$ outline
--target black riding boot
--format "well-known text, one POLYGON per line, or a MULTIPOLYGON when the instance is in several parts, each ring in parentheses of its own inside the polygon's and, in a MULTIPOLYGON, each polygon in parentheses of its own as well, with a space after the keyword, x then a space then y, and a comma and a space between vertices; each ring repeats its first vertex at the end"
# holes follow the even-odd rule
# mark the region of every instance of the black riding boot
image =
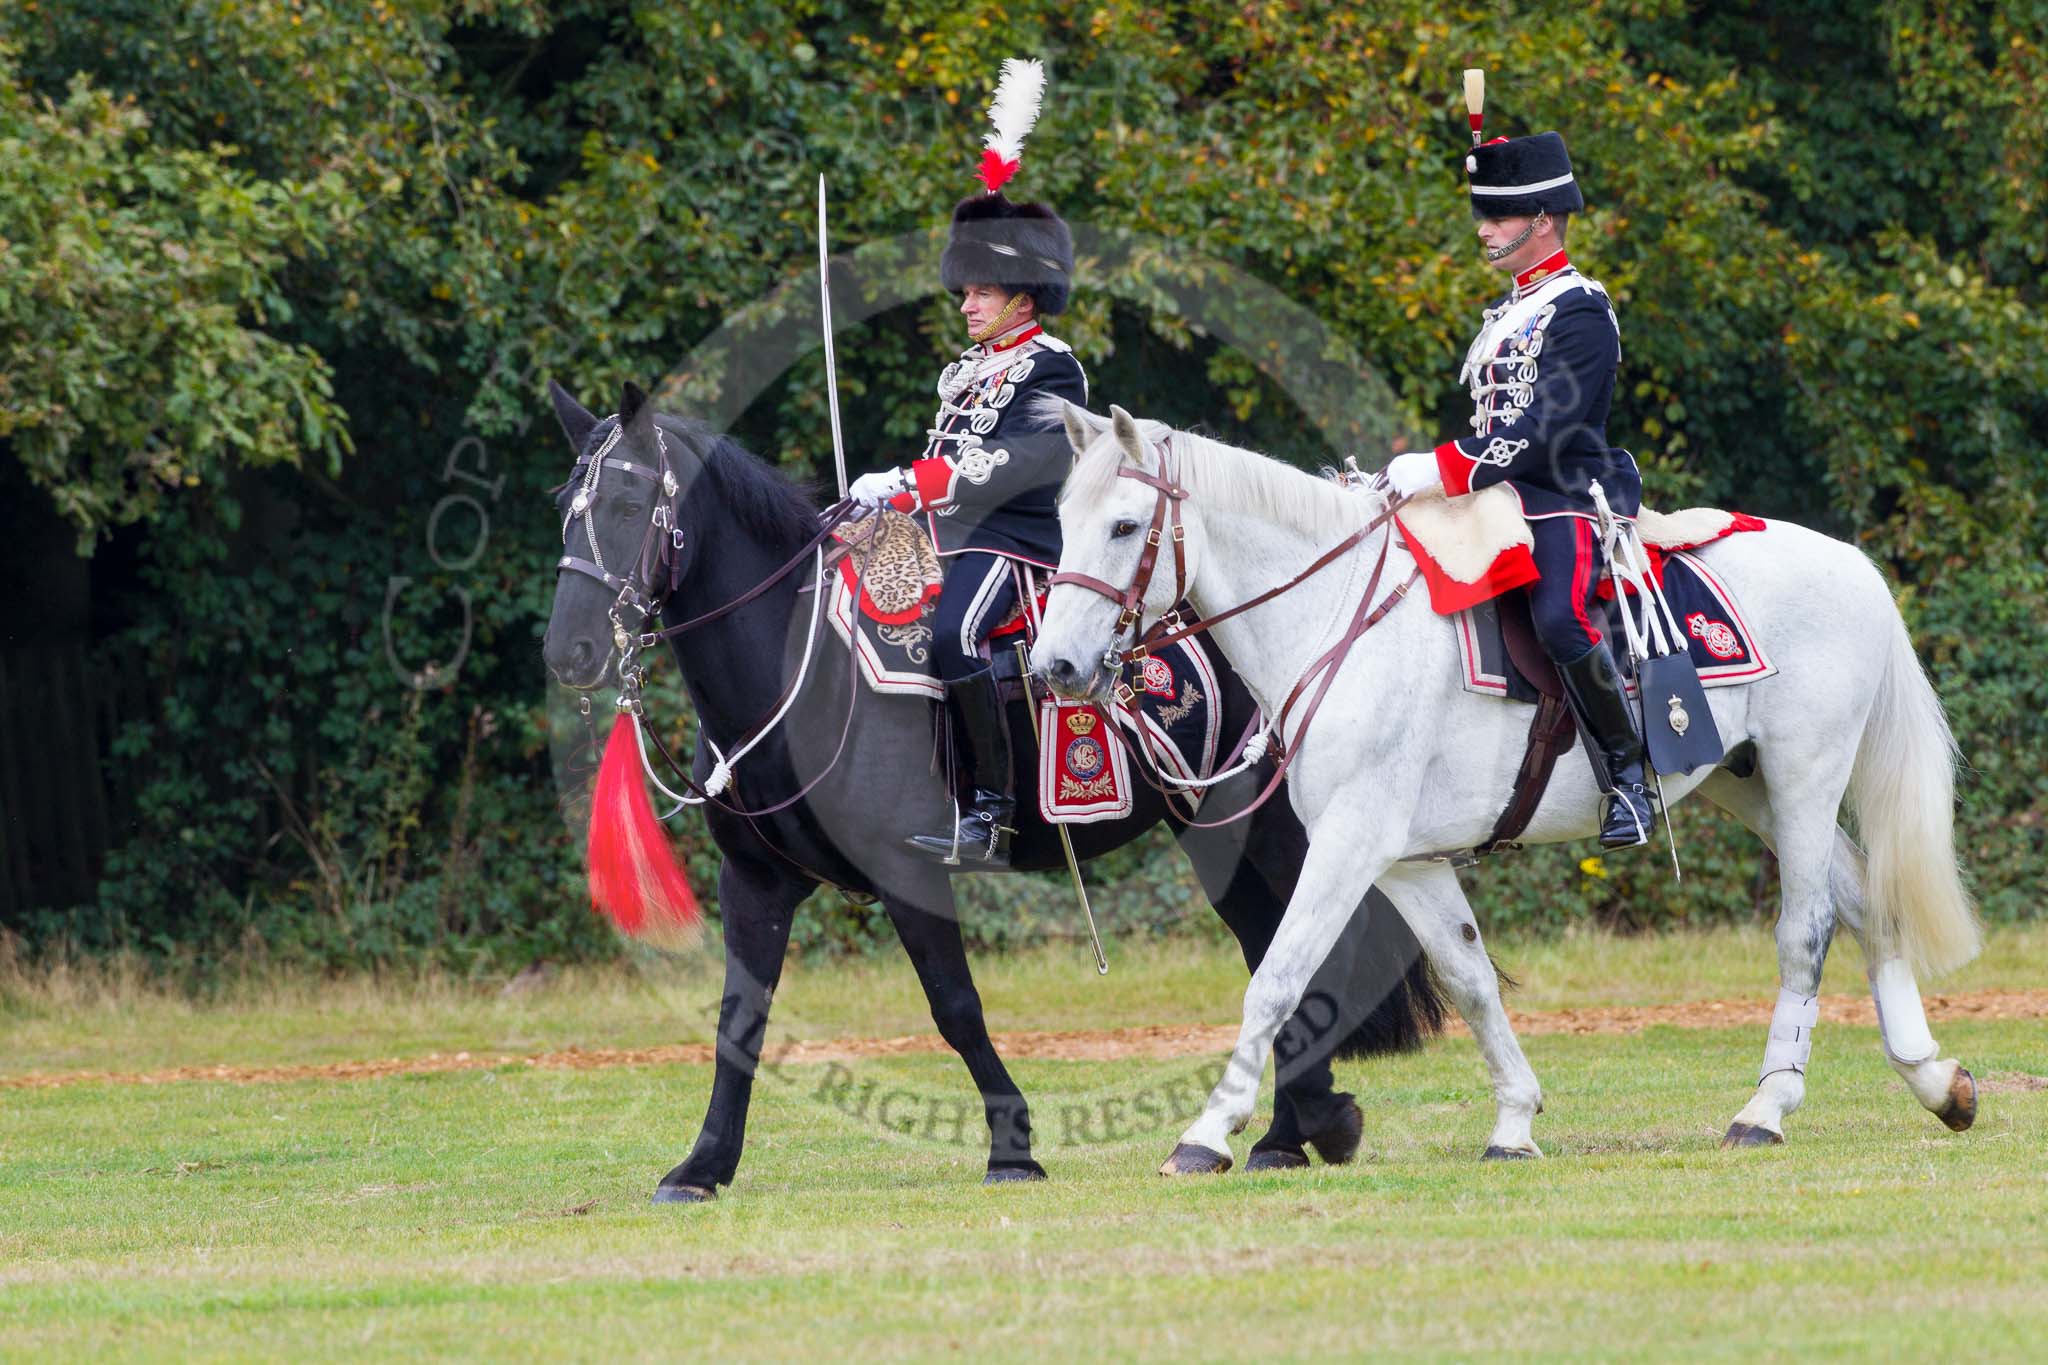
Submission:
POLYGON ((1589 749, 1598 783, 1610 796, 1600 832, 1600 843, 1609 849, 1647 844, 1655 820, 1646 782, 1644 742, 1611 650, 1603 640, 1576 661, 1558 664, 1569 700, 1589 749))
POLYGON ((948 863, 971 864, 986 868, 1007 868, 1015 810, 1010 736, 992 667, 948 683, 948 698, 959 739, 968 755, 973 797, 960 814, 957 829, 945 833, 911 835, 907 842, 914 848, 948 863))

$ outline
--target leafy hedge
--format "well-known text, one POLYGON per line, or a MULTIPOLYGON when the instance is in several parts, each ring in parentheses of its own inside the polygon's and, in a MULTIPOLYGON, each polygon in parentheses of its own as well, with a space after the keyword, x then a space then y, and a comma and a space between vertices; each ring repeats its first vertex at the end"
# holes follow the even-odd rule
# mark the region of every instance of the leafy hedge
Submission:
MULTIPOLYGON (((251 951, 330 965, 431 957, 465 970, 617 950, 579 903, 575 840, 555 807, 548 694, 537 657, 553 532, 543 495, 565 464, 539 392, 556 375, 592 399, 666 373, 722 321, 807 268, 811 181, 828 173, 843 247, 932 226, 966 186, 982 101, 1000 56, 1041 53, 1054 77, 1023 185, 1078 221, 1161 245, 1103 263, 1061 328, 1089 360, 1098 396, 1311 462, 1335 458, 1259 360, 1210 336, 1156 287, 1166 271, 1213 259, 1272 287, 1319 319, 1389 395, 1360 428, 1418 440, 1463 423, 1455 360, 1495 282, 1473 248, 1460 173, 1459 68, 1490 69, 1493 128, 1564 128, 1593 206, 1573 226, 1573 254, 1614 293, 1626 354, 1613 437, 1646 455, 1653 497, 1798 518, 1859 542, 1888 569, 1963 741, 1962 838, 1988 916, 2037 914, 2048 802, 2047 327, 2040 315, 2048 6, 1799 0, 1753 14, 1664 0, 1523 7, 1256 3, 1080 8, 1028 0, 619 4, 521 1, 37 0, 0 14, 0 442, 101 557, 138 565, 102 647, 147 675, 153 709, 119 738, 118 766, 140 784, 137 819, 90 904, 41 907, 6 927, 45 947, 134 948, 200 963, 251 951)), ((1656 856, 1582 862, 1583 849, 1523 854, 1478 886, 1492 922, 1549 925, 1590 913, 1625 924, 1770 913, 1769 868, 1744 835, 1681 813, 1693 876, 1674 889, 1656 856)), ((840 340, 852 449, 869 464, 911 454, 955 322, 934 299, 885 311, 840 340)), ((795 374, 739 415, 743 439, 814 475, 830 460, 818 387, 795 374)), ((1151 845, 1109 870, 1109 918, 1130 927, 1201 921, 1173 855, 1151 845)), ((969 892, 972 929, 993 943, 1044 932, 1060 890, 1020 879, 969 892)), ((820 902, 798 934, 814 947, 874 942, 873 916, 820 902)), ((713 866, 699 833, 683 832, 703 887, 713 866)))

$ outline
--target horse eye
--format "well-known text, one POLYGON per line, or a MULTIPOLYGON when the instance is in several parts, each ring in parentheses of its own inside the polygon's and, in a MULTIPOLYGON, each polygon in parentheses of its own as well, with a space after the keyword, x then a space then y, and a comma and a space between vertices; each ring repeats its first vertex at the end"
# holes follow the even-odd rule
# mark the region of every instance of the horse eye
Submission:
POLYGON ((633 520, 643 514, 644 510, 638 503, 628 503, 621 506, 619 515, 622 520, 633 520))
POLYGON ((1112 538, 1126 538, 1136 533, 1138 529, 1138 523, 1131 519, 1118 520, 1113 529, 1112 538))

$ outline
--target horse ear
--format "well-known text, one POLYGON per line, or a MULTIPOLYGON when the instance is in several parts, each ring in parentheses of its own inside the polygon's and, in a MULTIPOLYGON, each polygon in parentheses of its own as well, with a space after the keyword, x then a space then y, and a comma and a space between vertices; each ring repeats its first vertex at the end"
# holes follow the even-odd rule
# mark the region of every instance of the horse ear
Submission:
POLYGON ((637 445, 654 440, 657 409, 647 393, 634 383, 628 382, 623 387, 619 408, 621 425, 627 439, 637 445))
POLYGON ((1086 409, 1069 401, 1062 400, 1062 419, 1073 453, 1080 454, 1089 446, 1102 428, 1100 419, 1086 409))
POLYGON ((1138 429, 1136 419, 1120 406, 1112 405, 1110 412, 1112 429, 1128 460, 1133 464, 1142 466, 1143 442, 1138 429))
POLYGON ((647 393, 637 385, 629 381, 623 387, 618 410, 622 425, 630 426, 647 403, 647 393))
POLYGON ((581 405, 566 389, 551 379, 547 387, 554 411, 573 452, 580 455, 598 419, 581 405))

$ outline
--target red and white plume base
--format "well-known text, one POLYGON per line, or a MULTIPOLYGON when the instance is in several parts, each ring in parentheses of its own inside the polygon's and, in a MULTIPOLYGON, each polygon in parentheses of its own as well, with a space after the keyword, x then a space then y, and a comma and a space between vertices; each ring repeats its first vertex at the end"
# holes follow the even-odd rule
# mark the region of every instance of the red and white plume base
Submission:
POLYGON ((977 173, 989 194, 997 191, 1014 175, 1020 166, 1024 140, 1032 130, 1039 115, 1045 83, 1043 64, 1037 60, 1005 58, 995 95, 987 112, 993 130, 984 137, 984 153, 977 173))
POLYGON ((684 872, 675 861, 664 829, 655 816, 644 787, 637 717, 624 711, 615 720, 597 778, 592 804, 587 851, 588 883, 593 906, 626 935, 671 948, 690 946, 699 936, 701 912, 684 872))

